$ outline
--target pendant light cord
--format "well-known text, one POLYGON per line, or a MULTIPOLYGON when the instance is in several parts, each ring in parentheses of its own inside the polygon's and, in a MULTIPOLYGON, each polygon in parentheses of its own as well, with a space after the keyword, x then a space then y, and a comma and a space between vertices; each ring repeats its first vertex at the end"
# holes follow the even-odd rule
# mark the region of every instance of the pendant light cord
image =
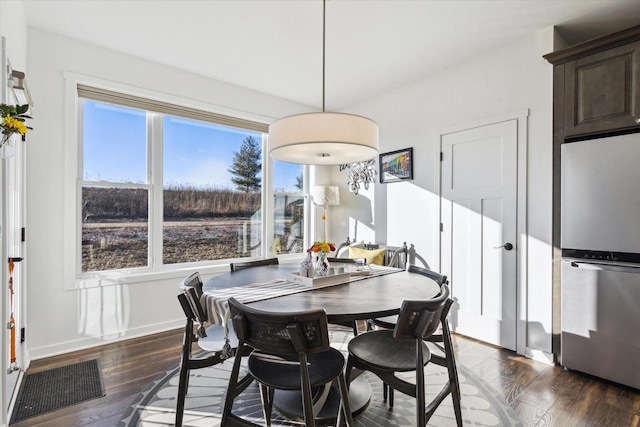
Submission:
POLYGON ((326 0, 323 0, 323 15, 322 38, 323 36, 322 45, 322 62, 323 66, 322 73, 322 112, 325 113, 325 80, 326 66, 325 62, 326 53, 325 55, 326 47, 326 0))

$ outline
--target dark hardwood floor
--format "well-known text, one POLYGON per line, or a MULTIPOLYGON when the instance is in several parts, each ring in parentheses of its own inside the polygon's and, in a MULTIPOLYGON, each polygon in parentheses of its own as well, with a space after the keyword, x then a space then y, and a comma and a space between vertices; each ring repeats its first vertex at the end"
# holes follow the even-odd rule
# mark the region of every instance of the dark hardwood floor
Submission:
MULTIPOLYGON (((620 386, 578 373, 566 371, 562 367, 548 365, 519 356, 512 352, 460 336, 454 336, 457 361, 470 369, 501 392, 527 427, 560 426, 640 426, 640 391, 620 386)), ((10 425, 17 427, 30 426, 115 426, 138 393, 154 378, 179 363, 182 329, 111 344, 32 362, 29 372, 35 372, 95 358, 100 358, 106 391, 106 396, 25 420, 10 425)))

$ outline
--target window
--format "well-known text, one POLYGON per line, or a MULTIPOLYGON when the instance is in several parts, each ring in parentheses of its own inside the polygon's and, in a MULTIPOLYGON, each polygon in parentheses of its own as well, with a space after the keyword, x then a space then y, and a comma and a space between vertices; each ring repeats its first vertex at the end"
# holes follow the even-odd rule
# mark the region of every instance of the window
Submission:
POLYGON ((305 248, 304 235, 305 226, 304 217, 305 202, 303 180, 303 166, 274 160, 273 167, 274 227, 273 254, 303 253, 305 248))
POLYGON ((265 159, 267 125, 89 87, 78 85, 80 144, 79 211, 81 215, 80 235, 76 244, 81 255, 79 274, 136 269, 166 269, 173 265, 209 261, 219 261, 247 257, 260 257, 272 248, 275 254, 301 253, 304 247, 305 201, 303 190, 303 166, 274 161, 271 172, 265 159), (263 214, 265 197, 274 197, 273 216, 268 222, 263 214), (266 188, 263 181, 269 173, 272 188, 266 188), (266 234, 267 227, 274 230, 266 234))

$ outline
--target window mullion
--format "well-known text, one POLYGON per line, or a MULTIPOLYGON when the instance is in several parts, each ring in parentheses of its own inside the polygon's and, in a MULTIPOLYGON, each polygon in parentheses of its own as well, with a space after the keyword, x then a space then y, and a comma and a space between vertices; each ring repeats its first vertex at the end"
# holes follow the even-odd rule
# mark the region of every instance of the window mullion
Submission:
POLYGON ((148 151, 148 181, 151 187, 149 201, 149 249, 149 264, 154 270, 162 266, 163 218, 163 155, 162 151, 163 142, 162 115, 148 112, 148 137, 147 141, 148 151))
POLYGON ((273 161, 268 154, 268 148, 267 135, 263 133, 262 142, 262 204, 263 208, 262 223, 262 252, 263 256, 269 257, 273 256, 274 224, 274 196, 272 174, 273 161))

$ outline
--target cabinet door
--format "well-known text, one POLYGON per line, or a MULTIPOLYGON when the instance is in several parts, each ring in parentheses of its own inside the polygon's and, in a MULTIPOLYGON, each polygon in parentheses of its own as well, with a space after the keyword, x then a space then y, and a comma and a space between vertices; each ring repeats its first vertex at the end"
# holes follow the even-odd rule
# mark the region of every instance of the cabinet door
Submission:
POLYGON ((640 42, 635 42, 568 62, 565 66, 565 137, 606 132, 639 127, 636 121, 640 115, 640 42))

